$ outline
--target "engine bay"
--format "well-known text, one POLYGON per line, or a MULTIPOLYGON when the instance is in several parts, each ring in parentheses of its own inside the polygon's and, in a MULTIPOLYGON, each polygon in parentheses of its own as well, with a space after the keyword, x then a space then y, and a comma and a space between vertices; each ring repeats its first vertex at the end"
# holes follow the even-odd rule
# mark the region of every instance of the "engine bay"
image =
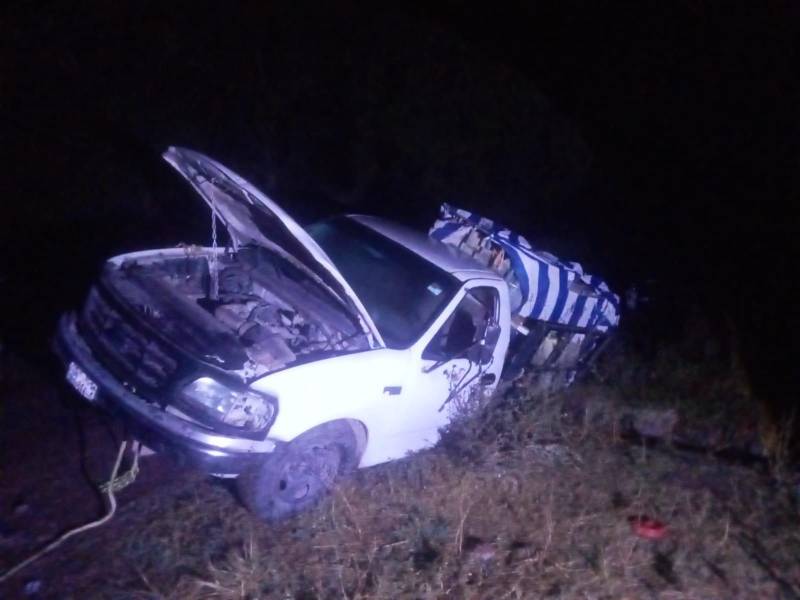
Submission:
POLYGON ((179 338, 188 334, 203 338, 193 346, 203 345, 199 351, 210 363, 229 364, 215 350, 224 346, 222 338, 235 337, 247 360, 237 360, 233 369, 245 379, 251 379, 302 360, 342 351, 369 348, 368 341, 356 322, 337 299, 319 283, 301 270, 263 248, 245 247, 235 252, 219 253, 214 261, 203 249, 177 257, 136 258, 110 268, 107 276, 129 304, 180 346, 179 338), (192 323, 179 325, 183 318, 192 323))
POLYGON ((235 262, 221 268, 219 272, 219 295, 215 300, 207 296, 197 301, 220 322, 236 333, 254 366, 260 365, 269 366, 271 370, 281 368, 296 361, 297 357, 316 351, 344 349, 342 332, 325 326, 318 320, 304 316, 296 309, 258 283, 259 277, 241 263, 235 262))

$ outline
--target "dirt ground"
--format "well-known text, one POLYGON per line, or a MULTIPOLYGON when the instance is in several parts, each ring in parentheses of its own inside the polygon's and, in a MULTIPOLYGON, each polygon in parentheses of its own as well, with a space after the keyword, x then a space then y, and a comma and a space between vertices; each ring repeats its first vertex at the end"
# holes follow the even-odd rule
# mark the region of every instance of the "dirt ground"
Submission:
MULTIPOLYGON (((566 422, 558 403, 533 403, 519 392, 494 402, 489 411, 452 427, 438 447, 394 463, 364 470, 338 487, 318 509, 275 527, 257 521, 238 504, 229 486, 178 468, 162 455, 142 458, 139 479, 119 494, 119 508, 111 523, 76 537, 0 586, 1 598, 800 598, 800 536, 797 489, 772 479, 766 472, 664 447, 659 449, 619 442, 613 431, 566 422), (642 517, 655 518, 666 526, 660 539, 643 538, 642 517)), ((63 531, 104 514, 104 503, 93 484, 108 478, 121 433, 101 415, 81 405, 59 382, 57 369, 37 369, 3 355, 0 436, 0 572, 32 553, 63 531)))
MULTIPOLYGON (((4 482, 0 490, 0 559, 4 568, 31 554, 65 531, 102 516, 107 510, 106 502, 96 485, 108 479, 121 439, 122 430, 111 419, 85 405, 58 380, 58 367, 54 362, 43 369, 34 369, 29 365, 5 355, 2 359, 2 398, 0 402, 0 476, 4 482)), ((45 557, 0 588, 9 597, 28 595, 35 597, 73 597, 72 581, 104 568, 102 560, 97 560, 103 539, 115 539, 137 520, 138 506, 154 493, 166 497, 204 478, 198 474, 179 469, 166 457, 154 456, 141 459, 142 469, 136 484, 120 493, 117 517, 100 530, 70 540, 57 551, 45 557)))

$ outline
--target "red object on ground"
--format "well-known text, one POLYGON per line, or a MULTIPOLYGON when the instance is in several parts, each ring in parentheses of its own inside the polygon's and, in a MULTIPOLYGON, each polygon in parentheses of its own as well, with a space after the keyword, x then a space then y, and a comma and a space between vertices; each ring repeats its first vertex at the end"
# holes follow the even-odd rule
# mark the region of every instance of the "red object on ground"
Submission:
POLYGON ((632 516, 628 518, 630 524, 634 533, 639 536, 648 539, 662 539, 667 533, 667 529, 665 524, 659 521, 640 514, 639 516, 632 516))

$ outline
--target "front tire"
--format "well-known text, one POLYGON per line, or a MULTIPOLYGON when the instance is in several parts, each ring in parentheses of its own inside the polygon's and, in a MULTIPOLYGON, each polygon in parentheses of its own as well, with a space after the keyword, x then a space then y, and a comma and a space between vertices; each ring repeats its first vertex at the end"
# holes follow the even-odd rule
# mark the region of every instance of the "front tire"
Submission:
POLYGON ((340 473, 348 470, 353 461, 355 447, 348 435, 335 435, 323 428, 306 433, 278 449, 263 462, 239 477, 237 483, 240 497, 247 508, 261 518, 271 522, 279 521, 313 508, 331 489, 340 473))

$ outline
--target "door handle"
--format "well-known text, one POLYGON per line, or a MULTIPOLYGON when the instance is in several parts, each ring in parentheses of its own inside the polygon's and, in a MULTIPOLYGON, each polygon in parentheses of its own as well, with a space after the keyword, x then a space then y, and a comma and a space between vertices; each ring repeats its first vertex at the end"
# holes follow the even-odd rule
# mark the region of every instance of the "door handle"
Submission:
POLYGON ((383 390, 384 395, 398 395, 400 394, 402 390, 402 386, 385 386, 383 390))
POLYGON ((493 373, 487 373, 489 374, 484 374, 480 379, 480 384, 483 385, 489 385, 493 384, 496 380, 496 375, 493 373))

